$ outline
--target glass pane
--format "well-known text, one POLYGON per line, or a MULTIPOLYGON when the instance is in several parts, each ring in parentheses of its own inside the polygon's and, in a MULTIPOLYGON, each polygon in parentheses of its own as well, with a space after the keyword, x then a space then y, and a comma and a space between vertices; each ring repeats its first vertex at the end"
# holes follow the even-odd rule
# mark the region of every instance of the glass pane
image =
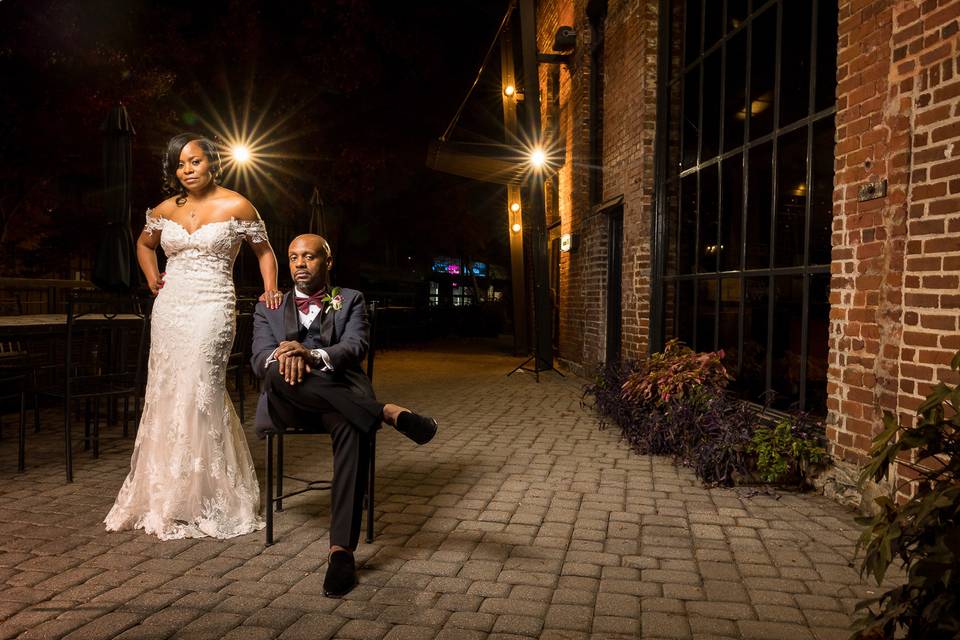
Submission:
POLYGON ((765 391, 766 369, 766 352, 768 325, 769 299, 769 277, 753 277, 744 279, 743 351, 740 357, 740 371, 736 386, 748 400, 761 402, 765 391))
POLYGON ((727 14, 726 27, 729 32, 741 26, 747 17, 749 11, 748 6, 748 0, 727 0, 727 14))
POLYGON ((667 194, 667 207, 665 241, 665 275, 675 275, 678 270, 678 240, 680 228, 679 219, 680 213, 678 188, 679 180, 672 180, 666 184, 667 194))
POLYGON ((775 239, 775 265, 779 267, 803 265, 803 257, 807 187, 806 182, 807 126, 778 138, 777 202, 775 239))
POLYGON ((746 31, 742 30, 726 44, 726 67, 724 107, 724 151, 743 145, 744 129, 746 115, 745 94, 746 72, 746 31))
POLYGON ((815 111, 819 111, 835 104, 836 100, 837 66, 837 23, 838 15, 837 0, 819 0, 817 26, 817 69, 815 81, 815 111))
POLYGON ((805 410, 820 416, 826 415, 829 320, 829 312, 830 274, 814 274, 810 280, 808 332, 807 345, 808 352, 807 361, 805 403, 805 410))
POLYGON ((679 282, 677 289, 676 314, 677 318, 677 337, 685 344, 692 347, 694 343, 693 337, 694 325, 694 312, 695 308, 694 299, 694 282, 689 280, 679 282))
POLYGON ((746 235, 746 265, 748 269, 770 267, 770 232, 772 177, 772 143, 767 142, 748 151, 747 222, 744 230, 746 235))
POLYGON ((831 260, 831 244, 833 209, 834 161, 835 133, 834 116, 830 116, 813 124, 813 168, 811 204, 810 239, 808 258, 810 264, 829 264, 831 260))
POLYGON ((697 185, 697 175, 691 175, 682 179, 681 183, 680 208, 680 221, 678 254, 678 273, 692 273, 694 269, 694 258, 696 250, 697 185))
POLYGON ((723 32, 723 4, 722 0, 706 0, 705 5, 704 30, 704 50, 706 51, 719 40, 723 32))
POLYGON ((685 0, 685 14, 686 20, 684 37, 685 45, 685 66, 693 62, 700 55, 701 23, 701 0, 685 0))
POLYGON ((718 326, 719 330, 719 348, 725 351, 723 361, 731 374, 736 375, 739 357, 738 352, 739 326, 739 317, 741 293, 741 278, 725 278, 720 280, 720 305, 718 326))
POLYGON ((743 208, 743 172, 742 167, 743 155, 736 155, 724 160, 722 168, 722 201, 720 227, 721 231, 721 240, 719 250, 721 271, 740 269, 740 264, 742 235, 741 233, 743 208))
POLYGON ((697 302, 696 343, 695 347, 698 352, 715 351, 716 313, 718 282, 714 279, 698 281, 697 286, 698 297, 697 302))
POLYGON ((783 11, 783 32, 781 46, 780 101, 781 114, 778 126, 783 127, 807 115, 809 106, 810 59, 812 22, 812 3, 808 0, 784 0, 783 11))
POLYGON ((803 276, 791 275, 774 277, 774 312, 772 328, 772 368, 771 387, 775 393, 771 406, 777 409, 785 410, 798 408, 800 380, 802 313, 802 298, 803 276))
POLYGON ((719 150, 721 90, 721 51, 717 50, 706 58, 704 64, 703 99, 701 162, 704 162, 717 155, 719 150))
POLYGON ((719 251, 718 244, 718 165, 715 164, 701 171, 700 190, 699 225, 699 253, 698 272, 715 272, 717 268, 718 255, 719 251))
POLYGON ((681 121, 681 89, 682 85, 679 81, 675 81, 669 87, 669 99, 670 103, 669 116, 668 170, 670 175, 679 170, 680 164, 680 135, 681 129, 679 125, 681 121))
POLYGON ((773 5, 751 22, 752 35, 750 93, 750 138, 754 139, 771 132, 773 128, 776 42, 776 5, 773 5))
POLYGON ((699 96, 700 66, 698 65, 685 75, 684 84, 683 111, 683 139, 682 164, 684 168, 697 164, 697 154, 699 138, 699 96))
POLYGON ((677 305, 678 283, 674 280, 666 280, 664 283, 664 307, 663 320, 664 340, 668 341, 678 336, 677 329, 677 305))

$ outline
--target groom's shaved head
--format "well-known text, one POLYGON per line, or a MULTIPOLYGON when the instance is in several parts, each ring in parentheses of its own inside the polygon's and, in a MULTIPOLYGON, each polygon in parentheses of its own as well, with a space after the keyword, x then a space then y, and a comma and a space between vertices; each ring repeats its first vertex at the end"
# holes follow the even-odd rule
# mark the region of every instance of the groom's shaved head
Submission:
POLYGON ((325 257, 332 257, 332 252, 330 246, 324 237, 316 234, 301 234, 293 239, 290 246, 292 248, 295 243, 302 241, 313 244, 317 247, 316 251, 320 252, 321 250, 325 255, 325 257))
POLYGON ((296 286, 301 292, 311 295, 328 285, 329 271, 333 263, 330 247, 326 240, 321 236, 313 234, 302 234, 293 239, 288 248, 288 257, 291 276, 296 286))

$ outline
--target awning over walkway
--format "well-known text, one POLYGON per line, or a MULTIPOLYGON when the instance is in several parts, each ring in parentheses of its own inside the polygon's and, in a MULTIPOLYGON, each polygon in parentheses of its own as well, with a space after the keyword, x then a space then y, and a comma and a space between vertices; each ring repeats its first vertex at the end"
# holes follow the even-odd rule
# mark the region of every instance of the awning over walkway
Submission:
POLYGON ((430 145, 427 156, 427 164, 431 169, 482 181, 520 186, 524 185, 528 176, 529 164, 523 160, 525 154, 521 149, 508 146, 504 144, 487 144, 436 140, 430 145))

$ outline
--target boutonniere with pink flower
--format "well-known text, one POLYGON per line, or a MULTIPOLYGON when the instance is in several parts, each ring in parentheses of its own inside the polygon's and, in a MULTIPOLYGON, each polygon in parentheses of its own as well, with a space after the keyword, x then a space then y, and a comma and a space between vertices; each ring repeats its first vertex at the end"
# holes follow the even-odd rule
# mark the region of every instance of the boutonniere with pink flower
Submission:
POLYGON ((342 307, 343 303, 343 298, 341 294, 341 288, 335 286, 327 295, 322 298, 322 302, 325 303, 327 310, 339 311, 342 307))

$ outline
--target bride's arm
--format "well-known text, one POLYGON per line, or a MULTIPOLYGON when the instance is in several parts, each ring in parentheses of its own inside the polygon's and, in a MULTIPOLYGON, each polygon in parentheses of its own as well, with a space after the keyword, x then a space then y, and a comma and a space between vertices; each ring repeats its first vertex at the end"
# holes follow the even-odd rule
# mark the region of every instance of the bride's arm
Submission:
POLYGON ((277 289, 278 265, 276 257, 268 238, 265 226, 258 213, 251 203, 241 196, 232 215, 238 220, 244 237, 253 250, 257 258, 264 286, 264 292, 259 299, 270 309, 278 309, 281 299, 281 292, 277 289))
POLYGON ((159 272, 156 250, 159 245, 163 219, 156 210, 148 210, 146 224, 137 241, 136 248, 138 263, 147 281, 147 285, 154 296, 158 294, 163 285, 162 276, 159 272))
POLYGON ((269 240, 251 244, 258 261, 265 292, 272 292, 277 291, 278 262, 269 240))

